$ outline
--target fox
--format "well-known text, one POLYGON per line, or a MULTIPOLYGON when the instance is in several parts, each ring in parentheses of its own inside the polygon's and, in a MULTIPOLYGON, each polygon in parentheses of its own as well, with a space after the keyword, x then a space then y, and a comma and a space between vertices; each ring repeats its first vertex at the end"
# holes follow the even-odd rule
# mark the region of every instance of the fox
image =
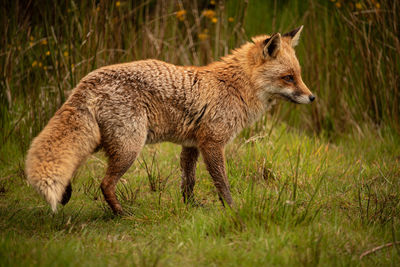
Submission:
POLYGON ((80 80, 66 101, 32 142, 26 157, 26 176, 28 181, 44 198, 55 213, 59 204, 66 205, 70 199, 72 193, 71 180, 74 173, 89 155, 100 149, 104 150, 108 163, 105 176, 101 182, 100 187, 105 200, 115 214, 123 214, 123 209, 116 196, 116 186, 118 181, 130 167, 145 145, 163 142, 171 142, 182 146, 180 157, 181 179, 180 188, 184 203, 194 202, 195 170, 200 153, 222 204, 230 207, 234 205, 226 172, 224 148, 242 129, 249 126, 262 116, 278 98, 300 104, 307 104, 313 102, 315 97, 304 83, 301 76, 301 69, 294 48, 298 44, 303 25, 285 34, 260 35, 255 37, 219 60, 204 66, 179 66, 153 59, 136 61, 102 67, 93 71, 80 80))

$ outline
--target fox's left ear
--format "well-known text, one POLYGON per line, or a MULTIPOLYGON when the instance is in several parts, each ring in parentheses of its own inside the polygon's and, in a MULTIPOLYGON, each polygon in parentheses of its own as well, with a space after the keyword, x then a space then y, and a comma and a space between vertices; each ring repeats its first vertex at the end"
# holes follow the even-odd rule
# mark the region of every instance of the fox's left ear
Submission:
POLYGON ((276 58, 277 55, 280 49, 281 43, 281 35, 278 33, 276 33, 271 36, 271 37, 266 39, 263 43, 264 47, 263 50, 263 54, 265 58, 269 56, 269 57, 276 58))
POLYGON ((303 28, 303 25, 289 32, 284 34, 283 37, 290 37, 291 39, 291 43, 292 47, 294 47, 298 44, 301 32, 303 28))

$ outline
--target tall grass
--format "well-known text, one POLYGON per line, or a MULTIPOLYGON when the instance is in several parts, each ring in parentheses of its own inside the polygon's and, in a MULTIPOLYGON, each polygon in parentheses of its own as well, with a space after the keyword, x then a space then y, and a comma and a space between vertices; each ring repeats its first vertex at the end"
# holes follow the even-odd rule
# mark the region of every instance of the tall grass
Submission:
POLYGON ((307 32, 303 37, 303 47, 302 56, 306 79, 310 85, 320 97, 318 103, 312 107, 312 126, 319 131, 343 132, 350 126, 359 131, 366 124, 377 126, 391 127, 398 132, 400 131, 399 117, 400 83, 400 30, 398 26, 400 10, 399 3, 395 1, 355 1, 336 1, 335 5, 331 4, 325 7, 318 3, 311 3, 306 18, 307 32))
POLYGON ((318 97, 318 101, 309 107, 284 104, 275 108, 275 113, 291 125, 335 137, 342 133, 356 130, 361 133, 364 126, 387 127, 400 132, 399 115, 399 80, 400 66, 399 19, 400 9, 397 1, 337 1, 260 1, 191 1, 187 0, 171 1, 166 0, 130 1, 43 1, 9 1, 2 4, 0 12, 1 29, 0 72, 0 143, 3 151, 24 152, 32 139, 43 127, 64 101, 79 80, 90 71, 104 65, 148 58, 156 58, 177 64, 190 65, 203 65, 219 58, 257 34, 289 30, 301 24, 306 25, 301 42, 297 49, 303 70, 303 78, 310 88, 318 97))

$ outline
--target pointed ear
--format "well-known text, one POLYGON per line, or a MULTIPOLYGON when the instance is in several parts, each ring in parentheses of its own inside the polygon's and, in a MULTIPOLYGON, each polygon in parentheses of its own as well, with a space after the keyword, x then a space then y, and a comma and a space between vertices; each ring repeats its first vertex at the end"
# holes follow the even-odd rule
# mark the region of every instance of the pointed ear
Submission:
POLYGON ((303 28, 303 25, 289 32, 284 34, 283 37, 290 37, 291 39, 291 43, 292 47, 294 47, 298 44, 301 32, 303 28))
POLYGON ((275 58, 280 49, 281 43, 281 36, 279 33, 275 33, 269 38, 268 38, 263 42, 264 46, 263 51, 263 55, 265 58, 269 56, 270 57, 275 58))

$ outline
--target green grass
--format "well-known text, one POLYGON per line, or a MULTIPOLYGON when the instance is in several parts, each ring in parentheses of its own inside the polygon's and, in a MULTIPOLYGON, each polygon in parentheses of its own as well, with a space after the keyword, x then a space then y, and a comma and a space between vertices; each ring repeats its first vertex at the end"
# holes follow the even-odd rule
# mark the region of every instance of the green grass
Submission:
POLYGON ((358 259, 362 253, 380 245, 400 240, 400 171, 399 167, 400 139, 389 132, 371 133, 361 138, 354 136, 344 137, 334 143, 308 136, 282 124, 271 131, 267 129, 259 132, 250 139, 238 138, 227 148, 227 164, 232 193, 236 206, 233 210, 222 208, 203 162, 198 165, 195 191, 196 199, 201 203, 201 207, 186 206, 182 201, 179 190, 180 176, 178 159, 180 151, 179 146, 167 143, 146 147, 138 161, 131 167, 118 186, 118 195, 126 212, 123 217, 114 217, 104 202, 98 187, 104 173, 106 161, 101 153, 93 155, 79 170, 73 181, 73 193, 70 203, 53 215, 48 206, 26 182, 21 173, 10 168, 2 168, 0 206, 0 265, 58 265, 62 266, 91 265, 185 266, 189 265, 202 266, 313 265, 397 265, 400 258, 400 247, 392 246, 358 259), (152 169, 153 177, 160 186, 152 191, 143 161, 147 162, 149 166, 155 152, 155 159, 152 169))
POLYGON ((400 60, 399 23, 400 5, 391 0, 345 0, 271 1, 259 0, 243 1, 239 0, 221 1, 194 1, 190 0, 172 1, 51 1, 47 0, 27 2, 22 0, 4 2, 0 7, 0 35, 5 37, 0 40, 0 130, 0 156, 10 153, 9 143, 17 143, 13 148, 24 154, 30 143, 65 100, 80 79, 93 70, 105 65, 149 58, 154 58, 180 65, 204 65, 216 60, 256 35, 277 32, 284 33, 303 24, 304 28, 299 45, 295 48, 302 67, 302 76, 305 83, 316 96, 318 101, 307 107, 295 108, 279 107, 275 110, 288 125, 334 139, 344 133, 358 132, 366 123, 372 127, 388 127, 400 134, 399 116, 400 112, 400 60), (202 13, 210 9, 212 16, 206 16, 202 13), (186 12, 183 17, 178 17, 178 11, 186 12))

